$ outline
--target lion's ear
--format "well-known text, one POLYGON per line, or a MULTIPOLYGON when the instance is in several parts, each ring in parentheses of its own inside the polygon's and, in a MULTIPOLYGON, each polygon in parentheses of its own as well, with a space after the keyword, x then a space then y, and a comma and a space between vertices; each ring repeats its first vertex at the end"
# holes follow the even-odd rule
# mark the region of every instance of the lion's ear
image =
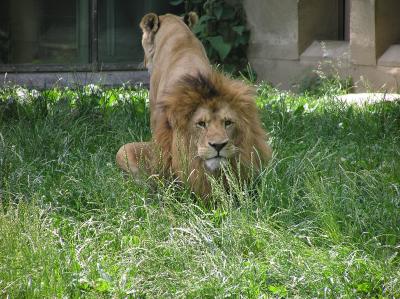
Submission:
POLYGON ((154 33, 158 30, 159 26, 159 17, 154 13, 147 13, 142 19, 140 23, 140 26, 143 31, 144 32, 148 33, 152 32, 154 33))
POLYGON ((197 22, 198 22, 199 18, 196 12, 190 11, 192 12, 187 13, 183 18, 184 23, 190 28, 192 29, 197 22))

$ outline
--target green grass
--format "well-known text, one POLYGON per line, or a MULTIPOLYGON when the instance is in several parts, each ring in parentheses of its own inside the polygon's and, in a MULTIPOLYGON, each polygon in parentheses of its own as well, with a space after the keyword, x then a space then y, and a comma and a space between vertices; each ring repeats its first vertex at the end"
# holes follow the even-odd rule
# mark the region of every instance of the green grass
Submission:
POLYGON ((157 186, 138 184, 124 178, 114 163, 115 154, 121 144, 134 140, 147 140, 150 136, 148 122, 147 91, 125 88, 102 91, 96 87, 68 90, 52 89, 37 93, 14 87, 0 89, 0 296, 14 298, 175 298, 179 297, 200 298, 228 297, 233 298, 288 297, 317 298, 399 298, 400 292, 400 103, 385 103, 361 107, 347 106, 336 102, 331 94, 320 95, 295 95, 278 91, 268 86, 260 86, 258 100, 264 125, 270 133, 274 154, 273 161, 254 182, 245 186, 231 185, 232 189, 241 191, 233 196, 216 187, 213 199, 217 204, 213 207, 205 206, 185 189, 162 179, 157 186))

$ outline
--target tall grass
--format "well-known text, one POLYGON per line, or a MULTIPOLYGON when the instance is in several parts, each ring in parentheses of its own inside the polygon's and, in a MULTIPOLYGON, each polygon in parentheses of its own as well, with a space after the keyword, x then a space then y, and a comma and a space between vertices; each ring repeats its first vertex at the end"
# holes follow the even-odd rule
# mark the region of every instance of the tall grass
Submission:
POLYGON ((232 181, 233 196, 215 185, 213 201, 217 203, 212 209, 190 194, 187 188, 162 179, 157 185, 136 183, 124 177, 114 164, 115 153, 121 144, 134 140, 149 139, 147 92, 141 89, 124 88, 103 90, 97 86, 71 89, 53 89, 37 92, 9 86, 0 91, 0 294, 12 298, 84 297, 93 298, 197 297, 201 298, 228 297, 258 298, 263 297, 342 297, 346 298, 365 297, 393 298, 400 297, 400 230, 400 105, 396 103, 382 103, 362 107, 348 106, 337 102, 332 95, 296 95, 284 93, 265 85, 259 87, 258 102, 265 127, 270 133, 274 156, 269 166, 251 184, 241 185, 232 181))

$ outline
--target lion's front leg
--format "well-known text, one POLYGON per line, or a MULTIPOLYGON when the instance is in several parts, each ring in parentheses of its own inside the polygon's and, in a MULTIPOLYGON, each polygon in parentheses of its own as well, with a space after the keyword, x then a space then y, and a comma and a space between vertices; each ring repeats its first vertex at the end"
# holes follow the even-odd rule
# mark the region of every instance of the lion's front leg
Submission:
POLYGON ((154 149, 154 144, 151 142, 134 142, 123 145, 118 151, 116 155, 116 162, 119 167, 123 170, 131 174, 136 179, 140 179, 141 177, 151 175, 151 166, 150 162, 153 155, 152 152, 154 149))

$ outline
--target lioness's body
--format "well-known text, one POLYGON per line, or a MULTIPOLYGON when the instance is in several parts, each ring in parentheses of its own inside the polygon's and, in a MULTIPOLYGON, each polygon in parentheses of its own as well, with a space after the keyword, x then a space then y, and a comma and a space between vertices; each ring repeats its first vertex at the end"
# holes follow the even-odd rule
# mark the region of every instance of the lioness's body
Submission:
POLYGON ((181 79, 183 75, 190 74, 194 75, 200 72, 208 75, 211 71, 210 64, 205 52, 204 48, 201 43, 193 34, 187 26, 183 23, 182 19, 176 16, 168 14, 164 16, 159 16, 160 25, 154 40, 155 47, 162 47, 162 51, 155 51, 151 59, 150 97, 150 102, 151 106, 150 110, 152 115, 151 120, 152 129, 155 130, 154 127, 157 123, 163 123, 159 119, 163 114, 157 106, 158 99, 162 98, 170 87, 175 85, 181 79), (180 30, 175 29, 178 27, 180 30))
MULTIPOLYGON (((163 16, 148 14, 142 20, 140 25, 143 31, 142 43, 145 54, 145 63, 151 75, 150 82, 150 100, 152 143, 130 143, 121 147, 116 158, 118 165, 124 170, 131 173, 136 177, 158 173, 170 173, 189 183, 194 191, 205 196, 211 191, 207 176, 220 176, 222 164, 230 164, 235 171, 239 171, 240 165, 254 164, 254 168, 259 169, 263 162, 270 159, 271 151, 266 142, 266 135, 262 128, 258 118, 256 106, 250 89, 240 82, 229 79, 214 71, 211 67, 203 46, 180 17, 168 14, 163 16)), ((187 20, 189 24, 194 22, 196 18, 192 13, 187 20)), ((246 169, 241 169, 245 178, 246 169)))

